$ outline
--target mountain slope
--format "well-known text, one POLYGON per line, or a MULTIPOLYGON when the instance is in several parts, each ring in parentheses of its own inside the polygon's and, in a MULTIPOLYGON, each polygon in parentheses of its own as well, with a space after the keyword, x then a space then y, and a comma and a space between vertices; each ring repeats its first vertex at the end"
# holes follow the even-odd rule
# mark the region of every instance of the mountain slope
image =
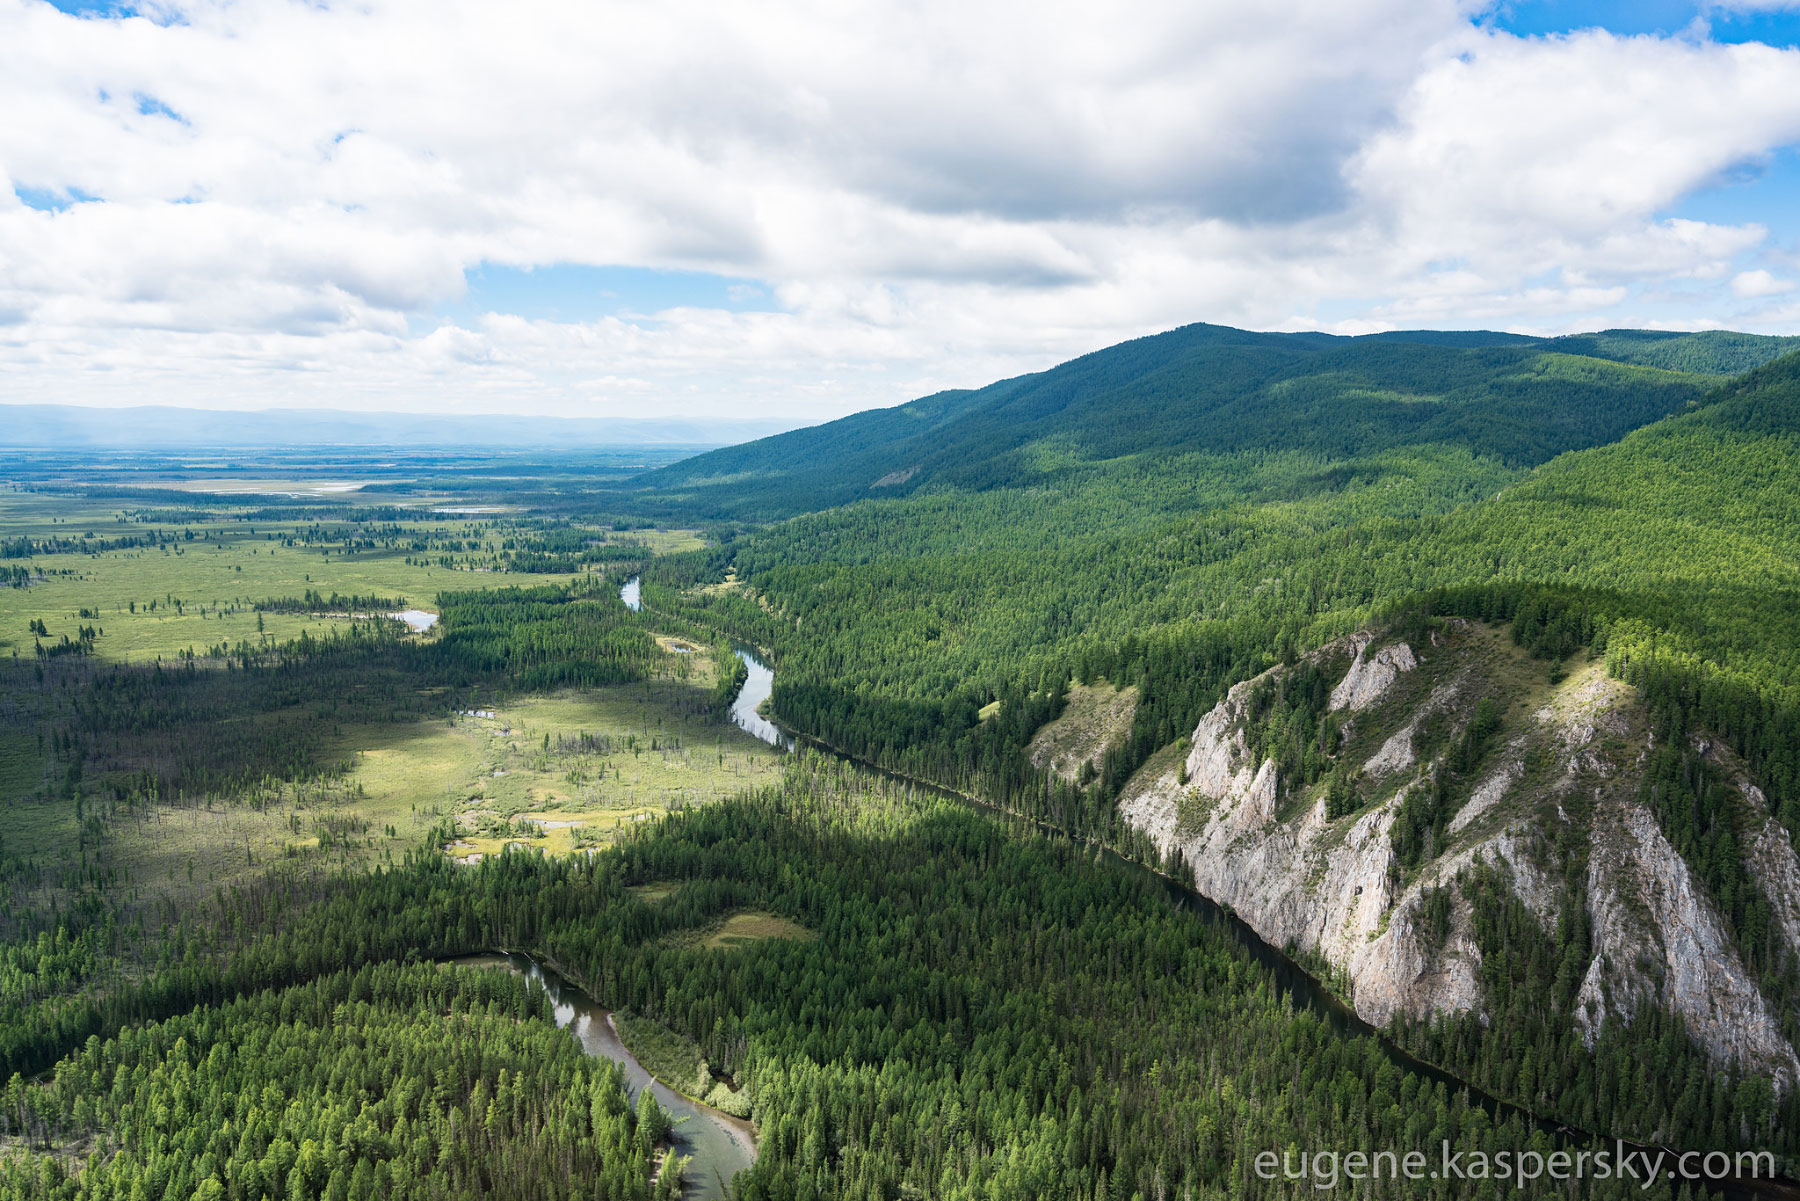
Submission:
POLYGON ((1614 444, 1563 456, 1486 502, 1457 515, 1415 548, 1447 582, 1461 562, 1464 579, 1481 579, 1470 568, 1479 563, 1489 577, 1584 584, 1617 592, 1647 626, 1678 636, 1687 650, 1800 701, 1800 672, 1800 353, 1774 361, 1715 391, 1694 411, 1645 427, 1614 444))
POLYGON ((1594 334, 1578 334, 1550 340, 1546 345, 1558 351, 1680 371, 1722 375, 1737 375, 1800 348, 1800 338, 1751 334, 1718 330, 1689 333, 1643 330, 1609 330, 1594 334))
POLYGON ((1041 420, 1083 398, 1114 393, 1180 362, 1198 360, 1215 364, 1237 381, 1261 379, 1311 353, 1317 337, 1256 334, 1214 326, 1197 325, 1111 347, 1036 374, 1000 381, 978 390, 941 393, 889 409, 869 410, 826 424, 712 452, 642 477, 639 482, 654 495, 689 509, 760 520, 820 509, 871 495, 873 485, 888 491, 915 491, 919 461, 938 447, 958 446, 990 452, 993 448, 977 442, 999 412, 1018 420, 1041 420))
MULTIPOLYGON (((1000 417, 1024 389, 962 413, 937 432, 936 486, 797 517, 645 574, 650 604, 736 629, 777 655, 774 711, 794 728, 886 766, 979 792, 1058 826, 1179 867, 1270 937, 1308 954, 1373 1019, 1411 1021, 1401 1032, 1421 1052, 1557 1116, 1653 1138, 1663 1118, 1711 1122, 1675 1085, 1625 1113, 1613 1101, 1644 1088, 1631 1065, 1655 1061, 1670 1073, 1736 1072, 1750 1113, 1772 1081, 1800 1094, 1800 860, 1800 354, 1722 384, 1533 347, 1412 347, 1373 342, 1303 352, 1256 390, 1214 397, 1208 449, 1136 451, 1092 459, 1089 448, 1143 435, 1097 397, 1062 397, 1022 433, 1000 417), (1530 467, 1497 457, 1507 438, 1538 436, 1557 381, 1583 371, 1593 412, 1616 423, 1691 386, 1676 414, 1530 467), (1355 662, 1404 646, 1409 666, 1391 693, 1363 705, 1330 703, 1355 662), (1410 425, 1343 379, 1377 376, 1395 393, 1436 386, 1410 425), (1087 722, 1125 688, 1111 738, 1047 726, 1073 691, 1072 722, 1087 722), (1312 417, 1286 430, 1265 422, 1276 449, 1244 444, 1269 402, 1312 417), (1672 390, 1648 405, 1631 394, 1629 380, 1672 390), (986 433, 962 447, 946 436, 966 428, 986 433), (1446 362, 1474 381, 1460 395, 1446 362)), ((1157 379, 1189 365, 1180 359, 1136 377, 1116 410, 1155 403, 1157 379)), ((1599 438, 1603 423, 1573 421, 1554 436, 1599 438)))
POLYGON ((1680 410, 1719 380, 1699 368, 1775 355, 1790 341, 1742 335, 1666 335, 1620 331, 1545 341, 1515 335, 1429 331, 1344 338, 1315 334, 1264 334, 1196 324, 1098 351, 1042 373, 1006 380, 972 392, 951 392, 696 457, 640 478, 638 502, 706 515, 764 521, 874 497, 945 488, 972 490, 1036 485, 1056 479, 1064 469, 1130 456, 1289 450, 1341 458, 1414 445, 1452 446, 1513 465, 1532 466, 1564 451, 1609 442, 1633 428, 1680 410))

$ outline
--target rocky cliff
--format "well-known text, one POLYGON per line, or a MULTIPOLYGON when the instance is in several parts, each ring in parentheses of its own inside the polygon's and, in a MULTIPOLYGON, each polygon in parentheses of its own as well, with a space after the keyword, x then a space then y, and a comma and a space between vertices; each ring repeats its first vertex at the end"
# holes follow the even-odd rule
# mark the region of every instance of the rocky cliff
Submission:
MULTIPOLYGON (((1191 866, 1200 892, 1231 908, 1270 942, 1326 961, 1360 1015, 1373 1023, 1450 1011, 1486 1013, 1482 962, 1468 873, 1498 877, 1554 938, 1569 905, 1585 911, 1588 957, 1572 1017, 1590 1041, 1608 1015, 1628 1022, 1645 1005, 1675 1011, 1716 1063, 1772 1076, 1785 1088, 1800 1080, 1800 1059, 1695 869, 1676 851, 1642 798, 1652 728, 1633 689, 1606 676, 1603 663, 1577 658, 1562 679, 1514 647, 1504 631, 1454 620, 1412 641, 1365 631, 1232 688, 1185 742, 1154 757, 1119 798, 1125 819, 1191 866), (1268 745, 1283 698, 1307 679, 1332 681, 1305 758, 1279 759, 1268 745), (1420 813, 1436 815, 1419 837, 1420 813)), ((1741 772, 1702 745, 1743 790, 1743 859, 1765 897, 1788 971, 1800 957, 1800 866, 1791 841, 1741 772)))

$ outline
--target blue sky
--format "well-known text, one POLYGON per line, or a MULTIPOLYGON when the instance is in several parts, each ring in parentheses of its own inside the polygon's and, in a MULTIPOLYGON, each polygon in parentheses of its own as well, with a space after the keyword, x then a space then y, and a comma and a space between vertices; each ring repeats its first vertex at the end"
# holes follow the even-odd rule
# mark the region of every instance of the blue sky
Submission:
POLYGON ((485 263, 465 271, 466 295, 438 306, 432 315, 439 320, 466 323, 495 312, 554 322, 582 321, 607 316, 650 316, 670 309, 692 307, 734 312, 771 311, 774 307, 768 287, 756 281, 705 272, 656 270, 642 267, 557 264, 535 269, 485 263))
POLYGON ((1555 35, 1598 27, 1622 35, 1672 36, 1691 30, 1696 21, 1704 22, 1709 38, 1723 42, 1758 41, 1780 46, 1800 43, 1800 10, 1746 11, 1667 0, 1596 2, 1590 0, 1520 0, 1500 5, 1478 17, 1476 23, 1523 36, 1555 35))
POLYGON ((1767 226, 1778 241, 1793 246, 1800 231, 1800 152, 1792 146, 1771 151, 1766 161, 1747 165, 1710 187, 1704 187, 1682 198, 1668 213, 1672 216, 1717 223, 1739 224, 1755 222, 1767 226))
POLYGON ((1272 0, 1255 11, 1221 0, 1142 0, 1129 23, 1075 0, 1046 0, 1028 24, 1003 0, 882 0, 840 11, 792 0, 751 7, 696 0, 518 8, 468 0, 297 5, 285 0, 159 0, 138 4, 0 1, 0 303, 0 401, 382 408, 814 420, 1036 369, 1113 342, 1197 320, 1268 329, 1496 328, 1545 333, 1618 326, 1800 330, 1800 5, 1515 2, 1472 13, 1462 0, 1272 0))

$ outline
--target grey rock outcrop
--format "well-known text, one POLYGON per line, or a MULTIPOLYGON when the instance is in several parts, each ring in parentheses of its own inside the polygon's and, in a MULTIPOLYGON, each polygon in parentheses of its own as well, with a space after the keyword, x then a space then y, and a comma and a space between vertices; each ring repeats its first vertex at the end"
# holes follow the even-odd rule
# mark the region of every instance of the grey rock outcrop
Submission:
MULTIPOLYGON (((1591 1041, 1608 1016, 1629 1021, 1648 1005, 1675 1012, 1716 1062, 1774 1076, 1785 1089, 1800 1081, 1800 1060, 1733 946, 1726 923, 1636 794, 1648 733, 1633 689, 1607 676, 1599 662, 1580 666, 1561 685, 1525 687, 1530 703, 1464 786, 1467 791, 1422 860, 1402 871, 1395 858, 1393 829, 1408 795, 1441 768, 1445 746, 1487 690, 1518 680, 1494 634, 1465 626, 1420 657, 1403 641, 1381 646, 1366 632, 1315 652, 1312 663, 1350 662, 1330 695, 1329 710, 1357 714, 1342 757, 1360 765, 1362 786, 1374 794, 1352 815, 1328 821, 1322 783, 1307 791, 1285 788, 1274 763, 1251 754, 1252 699, 1282 668, 1236 685, 1198 724, 1180 764, 1163 757, 1128 783, 1119 801, 1124 819, 1191 867, 1199 892, 1231 908, 1268 942, 1323 956, 1350 984, 1349 1000, 1364 1019, 1382 1025, 1395 1016, 1483 1010, 1485 1003, 1469 899, 1453 887, 1448 924, 1424 919, 1432 896, 1478 863, 1499 871, 1515 896, 1554 938, 1569 893, 1558 856, 1584 841, 1589 848, 1586 895, 1593 950, 1577 998, 1577 1023, 1591 1041)), ((1800 861, 1780 824, 1767 817, 1745 850, 1746 862, 1766 890, 1780 936, 1800 956, 1800 861)))
POLYGON ((1354 638, 1355 654, 1349 671, 1332 691, 1329 707, 1331 711, 1364 709, 1377 702, 1388 690, 1400 673, 1412 670, 1418 665, 1412 648, 1404 642, 1393 643, 1366 657, 1367 648, 1372 640, 1364 634, 1354 638))
POLYGON ((1596 845, 1590 857, 1589 904, 1594 921, 1594 964, 1611 968, 1598 973, 1591 967, 1578 1000, 1578 1020, 1591 1043, 1612 998, 1612 1012, 1628 1020, 1643 1003, 1656 1003, 1683 1016, 1690 1033, 1718 1062, 1776 1077, 1791 1086, 1800 1075, 1800 1059, 1783 1038, 1766 1001, 1743 966, 1716 911, 1697 887, 1689 866, 1663 834, 1650 810, 1635 800, 1606 804, 1596 823, 1596 845))

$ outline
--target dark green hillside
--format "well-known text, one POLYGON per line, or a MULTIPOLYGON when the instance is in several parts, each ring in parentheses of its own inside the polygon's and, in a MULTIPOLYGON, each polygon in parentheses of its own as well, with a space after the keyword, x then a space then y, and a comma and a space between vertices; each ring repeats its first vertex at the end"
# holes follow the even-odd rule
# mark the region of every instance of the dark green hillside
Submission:
POLYGON ((1357 337, 1356 341, 1413 343, 1447 347, 1474 348, 1536 345, 1541 339, 1533 336, 1486 330, 1459 331, 1449 330, 1412 330, 1408 331, 1386 331, 1357 337))
POLYGON ((1564 353, 1585 355, 1677 371, 1723 375, 1736 375, 1800 348, 1800 338, 1750 334, 1718 330, 1689 333, 1642 330, 1609 330, 1594 334, 1573 335, 1548 341, 1547 346, 1564 353))
MULTIPOLYGON (((1706 626, 1718 633, 1729 598, 1747 597, 1757 605, 1761 624, 1776 619, 1780 610, 1766 603, 1800 587, 1800 530, 1795 521, 1800 501, 1800 355, 1789 355, 1719 389, 1697 410, 1638 430, 1616 444, 1561 457, 1487 503, 1459 516, 1435 541, 1444 564, 1475 553, 1498 574, 1524 579, 1569 580, 1626 591, 1684 596, 1714 611, 1706 626)), ((1733 641, 1786 657, 1796 644, 1766 631, 1743 630, 1733 641)))
POLYGON ((1323 337, 1257 334, 1215 326, 1196 325, 1098 351, 1041 373, 998 382, 976 391, 944 392, 893 408, 859 413, 834 422, 703 455, 641 478, 653 491, 648 503, 688 513, 766 520, 837 505, 868 496, 911 492, 930 474, 916 471, 927 458, 942 459, 946 448, 961 448, 950 460, 976 464, 994 454, 990 431, 995 424, 1041 422, 1084 400, 1117 392, 1180 363, 1205 362, 1223 386, 1244 387, 1269 377, 1330 340, 1323 337), (876 485, 890 475, 906 477, 876 485))
MULTIPOLYGON (((769 645, 783 660, 775 707, 791 721, 838 744, 917 768, 955 763, 962 772, 991 750, 973 715, 992 700, 1060 674, 1167 672, 1168 706, 1147 694, 1138 756, 1183 734, 1221 687, 1290 648, 1318 644, 1421 589, 1502 581, 1607 589, 1611 611, 1660 632, 1662 650, 1721 665, 1758 692, 1781 693, 1795 677, 1800 622, 1800 357, 1789 357, 1714 391, 1695 410, 1524 473, 1452 446, 1410 447, 1351 457, 1261 453, 1132 458, 1079 466, 1033 486, 869 501, 777 525, 698 560, 653 569, 648 588, 657 605, 728 625, 769 645), (728 566, 750 591, 681 592, 685 581, 718 578, 728 566)), ((1597 362, 1544 355, 1554 365, 1597 362)))
POLYGON ((643 477, 634 505, 672 514, 765 521, 867 499, 951 488, 970 492, 1060 482, 1072 472, 1126 456, 1161 458, 1199 453, 1294 451, 1340 459, 1416 445, 1449 446, 1515 466, 1533 466, 1562 452, 1612 441, 1632 429, 1681 409, 1727 373, 1779 354, 1785 340, 1744 335, 1669 335, 1623 331, 1550 340, 1502 334, 1427 331, 1344 338, 1315 334, 1262 334, 1196 324, 1096 352, 1042 373, 1006 380, 973 392, 951 392, 700 456, 643 477))
MULTIPOLYGON (((1386 430, 1326 423, 1355 454, 1322 449, 1076 458, 1022 486, 940 489, 807 515, 766 529, 699 557, 651 566, 644 594, 655 607, 726 625, 772 648, 780 664, 773 707, 788 724, 867 759, 963 787, 1142 854, 1153 854, 1118 818, 1113 798, 1148 757, 1189 734, 1230 684, 1437 591, 1442 610, 1511 620, 1545 668, 1587 646, 1642 689, 1666 740, 1700 728, 1734 748, 1792 833, 1800 824, 1800 355, 1791 355, 1695 396, 1681 413, 1528 469, 1472 453, 1457 437, 1498 439, 1532 431, 1533 379, 1511 358, 1512 392, 1493 386, 1468 408, 1513 420, 1457 428, 1455 403, 1437 405, 1438 440, 1381 449, 1386 430), (1137 686, 1133 724, 1086 784, 1050 780, 1030 766, 1024 748, 1075 679, 1137 686), (736 583, 700 591, 690 585, 726 578, 736 583)), ((1666 832, 1718 898, 1753 964, 1780 962, 1763 947, 1769 925, 1737 862, 1720 801, 1703 791, 1705 802, 1659 808, 1666 832)), ((1430 1050, 1434 1057, 1498 1081, 1530 1039, 1470 1026, 1430 1050)), ((1532 350, 1529 366, 1550 379, 1667 381, 1666 372, 1532 350)), ((1345 371, 1405 347, 1338 347, 1309 359, 1345 371)), ((1627 1059, 1685 1045, 1647 1025, 1622 1035, 1627 1059)), ((1424 350, 1491 362, 1517 349, 1424 350)), ((1771 974, 1768 993, 1784 1008, 1793 994, 1771 974)), ((1318 404, 1327 409, 1346 393, 1319 385, 1318 404)), ((1545 1043, 1532 1054, 1581 1064, 1545 1043)), ((1621 386, 1612 412, 1641 401, 1621 386)))
POLYGON ((1398 343, 1360 342, 1318 353, 1258 389, 1244 391, 1184 365, 1143 381, 1130 394, 1093 397, 1075 415, 1076 437, 1099 459, 1129 453, 1295 449, 1338 459, 1420 444, 1449 445, 1512 464, 1533 465, 1565 450, 1611 441, 1628 430, 1681 409, 1709 380, 1525 348, 1458 348, 1398 343))

